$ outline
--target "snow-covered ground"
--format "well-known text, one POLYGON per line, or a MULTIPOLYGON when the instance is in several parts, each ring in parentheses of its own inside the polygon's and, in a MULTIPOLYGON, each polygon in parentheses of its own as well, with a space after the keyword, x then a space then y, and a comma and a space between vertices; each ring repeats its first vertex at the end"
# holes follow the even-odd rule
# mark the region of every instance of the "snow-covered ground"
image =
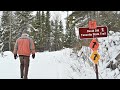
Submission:
MULTIPOLYGON (((73 50, 68 48, 59 51, 49 52, 37 52, 36 55, 35 59, 32 59, 30 56, 30 64, 28 78, 31 79, 96 79, 95 68, 94 69, 94 64, 91 59, 90 61, 90 56, 92 52, 90 48, 88 47, 83 46, 82 48, 77 54, 73 53, 73 50), (80 53, 83 52, 83 54, 80 53)), ((100 54, 100 59, 98 65, 99 79, 120 79, 119 71, 118 68, 114 70, 109 69, 111 68, 106 68, 106 64, 107 65, 109 61, 116 61, 115 58, 120 52, 120 33, 111 33, 111 35, 105 38, 100 38, 98 39, 99 43, 98 53, 100 54), (107 46, 108 50, 106 48, 107 46), (115 46, 114 44, 115 41, 115 46)), ((20 71, 19 58, 18 58, 15 60, 12 52, 6 51, 2 57, 0 53, 0 79, 20 79, 20 71)))
MULTIPOLYGON (((30 63, 29 72, 29 76, 28 74, 29 79, 54 79, 65 78, 62 75, 63 72, 62 71, 63 65, 62 67, 61 63, 57 62, 57 56, 54 52, 48 53, 49 52, 46 52, 42 53, 36 53, 36 57, 35 59, 29 58, 31 59, 30 63)), ((18 57, 16 60, 15 60, 13 56, 13 53, 8 51, 6 52, 4 52, 4 56, 2 57, 1 55, 0 60, 1 60, 0 65, 0 79, 19 79, 20 77, 20 70, 19 65, 20 67, 19 62, 20 64, 19 59, 18 57)))
MULTIPOLYGON (((87 75, 87 71, 88 72, 92 73, 91 74, 87 76, 88 75, 84 76, 84 75, 81 77, 80 76, 78 72, 74 72, 73 68, 75 67, 71 65, 75 64, 74 61, 75 63, 78 59, 73 56, 75 55, 71 56, 70 56, 72 52, 72 50, 70 49, 64 49, 64 50, 52 52, 48 52, 36 53, 36 55, 35 59, 29 58, 31 59, 30 63, 29 72, 29 76, 28 74, 29 79, 64 79, 79 78, 86 78, 90 76, 90 78, 94 78, 95 77, 94 74, 92 76, 93 71, 91 72, 88 70, 90 69, 86 67, 86 72, 85 70, 84 72, 85 66, 81 64, 83 63, 79 63, 79 64, 83 66, 83 67, 80 68, 84 68, 84 69, 81 69, 82 74, 83 73, 86 73, 87 75)), ((7 51, 5 52, 4 53, 4 57, 0 56, 0 79, 19 79, 20 77, 19 58, 18 58, 15 60, 13 56, 13 53, 8 51, 7 51)))

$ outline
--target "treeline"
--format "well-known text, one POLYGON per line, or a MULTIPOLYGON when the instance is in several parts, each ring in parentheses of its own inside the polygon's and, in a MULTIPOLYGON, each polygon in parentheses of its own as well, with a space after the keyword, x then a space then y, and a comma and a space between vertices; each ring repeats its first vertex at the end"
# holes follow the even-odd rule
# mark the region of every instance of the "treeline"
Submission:
MULTIPOLYGON (((11 51, 13 50, 16 39, 21 36, 22 32, 22 31, 27 29, 29 33, 30 37, 32 37, 35 43, 36 47, 36 51, 55 51, 63 49, 64 47, 68 47, 70 46, 66 41, 68 36, 70 38, 67 33, 63 27, 63 23, 59 16, 61 15, 55 15, 53 19, 51 21, 51 15, 50 11, 36 11, 36 15, 32 15, 33 11, 3 11, 1 18, 0 33, 1 38, 0 39, 0 51, 11 51)), ((67 23, 67 20, 66 21, 67 23)))
POLYGON ((30 37, 31 37, 34 39, 36 47, 36 51, 55 51, 60 50, 64 48, 72 48, 76 47, 80 49, 80 47, 86 44, 87 45, 89 45, 89 43, 86 39, 84 43, 84 41, 79 39, 79 36, 76 36, 76 32, 74 31, 78 30, 79 27, 84 27, 88 26, 88 21, 92 19, 94 19, 97 21, 97 25, 100 26, 108 26, 108 30, 117 32, 118 31, 120 30, 120 12, 118 11, 72 11, 72 12, 69 16, 68 13, 70 11, 62 11, 67 14, 66 21, 66 26, 67 27, 63 28, 63 23, 61 19, 58 17, 60 16, 59 14, 54 16, 55 17, 51 19, 51 15, 50 11, 36 11, 36 13, 35 15, 31 14, 34 12, 32 11, 3 11, 1 18, 0 31, 0 51, 12 51, 16 40, 21 34, 23 30, 27 29, 29 33, 30 37))

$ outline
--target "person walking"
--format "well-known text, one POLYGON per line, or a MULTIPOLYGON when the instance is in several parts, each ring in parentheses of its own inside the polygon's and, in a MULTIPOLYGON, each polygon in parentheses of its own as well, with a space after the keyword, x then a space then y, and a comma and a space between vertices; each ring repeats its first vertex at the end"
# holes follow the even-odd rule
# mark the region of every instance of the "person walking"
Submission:
POLYGON ((19 37, 16 41, 14 48, 13 55, 14 53, 14 59, 18 59, 17 58, 19 55, 20 63, 20 68, 21 80, 23 78, 24 79, 28 79, 29 64, 30 60, 30 56, 32 53, 32 57, 34 60, 35 56, 35 46, 32 38, 30 38, 26 30, 25 29, 22 33, 21 37, 19 37))

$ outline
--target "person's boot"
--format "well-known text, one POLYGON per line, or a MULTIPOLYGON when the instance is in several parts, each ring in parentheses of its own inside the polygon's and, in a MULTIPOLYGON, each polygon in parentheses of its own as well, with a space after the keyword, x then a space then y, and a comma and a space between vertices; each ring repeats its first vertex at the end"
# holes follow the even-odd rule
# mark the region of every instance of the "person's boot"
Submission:
POLYGON ((24 69, 24 64, 21 64, 20 66, 21 74, 21 80, 23 77, 24 71, 23 73, 24 69))
POLYGON ((24 64, 24 79, 28 79, 28 75, 29 65, 29 57, 25 57, 24 64))
POLYGON ((24 79, 28 79, 28 74, 29 64, 27 64, 29 63, 25 64, 25 69, 24 72, 25 70, 24 75, 24 79))

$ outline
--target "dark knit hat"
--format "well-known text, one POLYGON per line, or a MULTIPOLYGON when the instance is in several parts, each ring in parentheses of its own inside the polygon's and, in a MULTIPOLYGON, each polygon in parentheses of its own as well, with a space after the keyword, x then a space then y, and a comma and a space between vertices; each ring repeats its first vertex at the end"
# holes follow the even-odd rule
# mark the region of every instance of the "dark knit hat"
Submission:
POLYGON ((28 34, 28 31, 27 30, 23 30, 22 35, 24 33, 28 34))

